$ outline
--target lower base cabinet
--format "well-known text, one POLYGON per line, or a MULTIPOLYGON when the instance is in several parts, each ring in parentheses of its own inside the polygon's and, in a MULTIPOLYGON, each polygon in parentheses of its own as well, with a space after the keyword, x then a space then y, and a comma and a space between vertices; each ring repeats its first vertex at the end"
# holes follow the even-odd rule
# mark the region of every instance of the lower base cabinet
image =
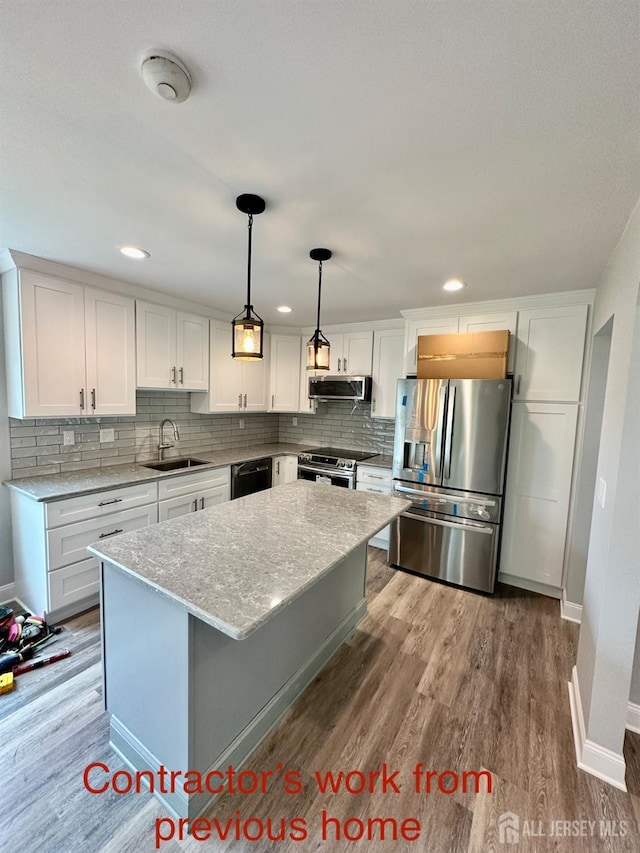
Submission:
POLYGON ((298 457, 294 455, 284 455, 282 456, 273 457, 272 462, 272 486, 282 485, 297 480, 297 473, 298 457))
POLYGON ((161 480, 158 485, 158 521, 162 522, 223 503, 230 500, 230 467, 219 469, 203 471, 193 474, 182 475, 161 480))
MULTIPOLYGON (((357 468, 356 477, 356 490, 379 494, 392 495, 392 471, 388 468, 369 466, 362 466, 357 468)), ((369 544, 383 549, 388 551, 390 536, 390 526, 388 525, 370 540, 369 544)))

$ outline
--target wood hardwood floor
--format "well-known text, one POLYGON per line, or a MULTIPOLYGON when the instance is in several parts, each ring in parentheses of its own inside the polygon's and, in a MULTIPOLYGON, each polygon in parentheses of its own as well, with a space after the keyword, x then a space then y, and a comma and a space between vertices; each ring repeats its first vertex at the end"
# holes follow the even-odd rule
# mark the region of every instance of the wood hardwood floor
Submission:
MULTIPOLYGON (((368 587, 369 615, 248 762, 247 769, 276 771, 279 761, 286 770, 299 770, 303 790, 296 795, 284 794, 281 776, 265 795, 222 794, 205 816, 211 821, 259 819, 305 818, 309 837, 301 841, 196 840, 193 836, 164 842, 160 850, 307 853, 311 851, 478 851, 640 851, 640 736, 627 734, 625 747, 629 793, 623 793, 576 769, 567 687, 575 656, 578 626, 561 620, 557 601, 501 585, 491 598, 395 572, 385 565, 383 552, 370 548, 368 587), (341 820, 377 818, 416 819, 422 824, 419 840, 338 841, 320 836, 323 812, 341 820), (399 773, 400 792, 319 794, 314 771, 377 771, 383 764, 399 773), (452 771, 441 780, 448 790, 464 771, 489 770, 494 791, 441 793, 434 775, 432 793, 414 793, 412 770, 420 762, 425 770, 452 771), (520 843, 501 844, 497 820, 509 811, 519 820, 520 843), (559 827, 562 832, 587 832, 587 836, 549 834, 559 827), (596 821, 592 824, 556 824, 552 821, 596 821), (601 837, 601 829, 627 834, 601 837)), ((72 657, 19 678, 16 691, 0 699, 0 850, 36 850, 40 853, 154 851, 155 821, 168 815, 149 793, 90 795, 81 785, 85 765, 102 760, 113 771, 125 768, 108 746, 108 721, 101 704, 98 613, 96 609, 67 622, 64 643, 72 649, 72 657)), ((346 827, 353 838, 360 824, 353 820, 346 827)), ((131 643, 144 642, 132 626, 131 643)))

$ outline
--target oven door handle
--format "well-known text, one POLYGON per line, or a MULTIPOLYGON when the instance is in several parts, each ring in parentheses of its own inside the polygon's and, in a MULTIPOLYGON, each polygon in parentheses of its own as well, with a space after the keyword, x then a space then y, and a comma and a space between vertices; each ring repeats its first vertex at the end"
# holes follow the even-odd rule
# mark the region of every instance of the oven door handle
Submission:
POLYGON ((298 465, 298 471, 306 471, 320 474, 329 477, 341 477, 344 479, 353 479, 354 473, 337 470, 330 470, 304 465, 298 465))
POLYGON ((491 535, 494 533, 494 529, 489 526, 481 525, 467 521, 462 522, 462 523, 444 520, 437 518, 422 516, 413 513, 405 512, 402 517, 433 525, 480 533, 491 535))

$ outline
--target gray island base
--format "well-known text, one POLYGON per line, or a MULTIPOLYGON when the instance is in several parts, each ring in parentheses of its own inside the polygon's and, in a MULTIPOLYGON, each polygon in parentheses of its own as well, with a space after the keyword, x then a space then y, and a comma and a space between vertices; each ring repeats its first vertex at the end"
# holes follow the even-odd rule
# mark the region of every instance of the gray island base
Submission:
MULTIPOLYGON (((111 745, 134 770, 196 771, 201 774, 240 768, 263 738, 351 634, 366 613, 365 593, 367 541, 410 505, 406 500, 298 481, 122 536, 89 548, 101 560, 101 604, 105 706, 111 717, 111 745)), ((187 794, 180 783, 172 793, 154 793, 176 816, 194 819, 206 809, 214 795, 209 791, 187 794)), ((273 756, 273 769, 278 762, 287 763, 287 755, 273 756)))

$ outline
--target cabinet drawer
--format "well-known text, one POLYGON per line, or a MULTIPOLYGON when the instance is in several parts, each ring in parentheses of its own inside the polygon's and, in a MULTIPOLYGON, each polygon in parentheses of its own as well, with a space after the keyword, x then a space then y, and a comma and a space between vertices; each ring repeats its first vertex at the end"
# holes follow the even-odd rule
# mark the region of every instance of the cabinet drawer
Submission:
POLYGON ((378 484, 357 482, 356 486, 356 490, 387 495, 391 495, 391 487, 383 483, 378 484))
POLYGON ((211 488, 230 484, 230 467, 226 467, 175 476, 160 480, 158 484, 158 499, 162 500, 198 492, 211 488))
POLYGON ((117 533, 125 533, 157 523, 157 503, 112 514, 104 518, 95 518, 47 531, 48 567, 49 571, 78 562, 87 558, 86 547, 117 533))
POLYGON ((391 488, 392 480, 392 470, 383 468, 376 468, 369 466, 362 466, 357 469, 357 481, 358 485, 368 483, 375 485, 383 486, 391 488))
POLYGON ((99 593, 100 581, 99 562, 93 557, 48 573, 49 610, 55 610, 99 593))
POLYGON ((155 480, 137 485, 120 488, 48 503, 45 505, 46 521, 46 528, 54 528, 62 525, 95 518, 134 507, 157 502, 157 484, 155 480))

